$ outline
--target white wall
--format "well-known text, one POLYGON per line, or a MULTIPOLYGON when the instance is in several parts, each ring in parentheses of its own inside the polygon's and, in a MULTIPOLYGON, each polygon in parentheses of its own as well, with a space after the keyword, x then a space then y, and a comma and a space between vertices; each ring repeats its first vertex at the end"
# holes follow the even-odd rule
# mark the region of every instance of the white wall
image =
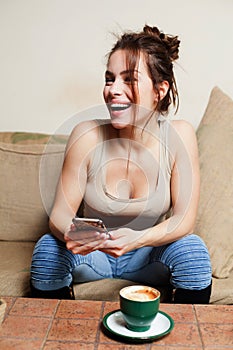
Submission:
POLYGON ((232 19, 233 7, 233 0, 169 0, 165 1, 157 0, 84 0, 0 0, 0 109, 1 119, 0 130, 54 132, 63 122, 76 113, 103 103, 102 96, 103 78, 105 67, 105 55, 110 49, 115 40, 111 33, 129 29, 140 30, 145 24, 156 25, 165 32, 179 35, 181 40, 180 61, 176 68, 176 73, 181 99, 178 117, 189 120, 196 128, 206 107, 211 89, 216 85, 233 98, 233 78, 232 69, 233 47, 232 43, 233 31, 232 19))

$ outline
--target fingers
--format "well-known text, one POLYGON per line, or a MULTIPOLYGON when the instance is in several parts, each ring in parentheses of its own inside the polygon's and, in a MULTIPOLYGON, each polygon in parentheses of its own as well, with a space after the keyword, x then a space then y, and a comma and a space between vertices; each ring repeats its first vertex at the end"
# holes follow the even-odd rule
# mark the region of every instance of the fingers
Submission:
POLYGON ((91 231, 87 232, 82 232, 82 233, 74 231, 65 235, 66 246, 68 250, 69 250, 74 254, 78 254, 85 255, 90 253, 91 252, 99 249, 99 247, 103 247, 104 242, 108 239, 109 239, 109 235, 105 232, 103 233, 91 231))
POLYGON ((83 245, 78 242, 70 241, 69 240, 66 244, 67 249, 71 251, 73 254, 77 254, 86 255, 98 249, 102 244, 101 245, 95 241, 93 242, 89 242, 83 245))
POLYGON ((94 241, 103 239, 103 235, 101 232, 93 230, 91 231, 83 231, 71 230, 66 234, 65 235, 65 240, 70 240, 74 241, 79 242, 82 244, 84 244, 90 241, 94 241))
POLYGON ((116 245, 115 240, 116 242, 118 237, 115 237, 115 231, 108 232, 82 231, 73 230, 68 232, 65 236, 66 244, 67 249, 71 251, 74 254, 86 255, 94 251, 99 250, 111 255, 114 257, 118 257, 122 255, 124 250, 124 244, 116 245))

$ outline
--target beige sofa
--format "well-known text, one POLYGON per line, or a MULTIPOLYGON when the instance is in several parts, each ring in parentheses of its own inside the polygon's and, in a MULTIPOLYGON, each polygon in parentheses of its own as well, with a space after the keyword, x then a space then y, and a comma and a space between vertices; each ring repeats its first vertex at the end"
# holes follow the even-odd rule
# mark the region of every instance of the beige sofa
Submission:
MULTIPOLYGON (((29 286, 30 266, 32 251, 35 243, 40 236, 48 231, 48 213, 51 207, 58 177, 62 164, 65 145, 67 136, 51 136, 34 133, 0 132, 0 191, 1 195, 0 202, 0 296, 29 296, 29 286)), ((232 161, 233 139, 233 101, 216 86, 211 92, 209 102, 197 131, 200 154, 201 184, 201 196, 196 228, 196 233, 200 235, 206 243, 210 252, 213 270, 213 286, 211 298, 211 303, 228 304, 233 304, 233 209, 232 205, 233 191, 233 165, 232 161)), ((132 282, 121 280, 105 280, 76 285, 74 287, 75 298, 80 299, 111 300, 116 299, 119 288, 132 282)))

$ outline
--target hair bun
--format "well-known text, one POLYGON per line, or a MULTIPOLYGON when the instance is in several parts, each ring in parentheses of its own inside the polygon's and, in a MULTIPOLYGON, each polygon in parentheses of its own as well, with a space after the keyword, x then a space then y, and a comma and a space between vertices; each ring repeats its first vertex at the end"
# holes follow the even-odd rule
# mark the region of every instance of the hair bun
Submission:
POLYGON ((158 28, 156 27, 152 27, 148 25, 145 25, 143 29, 143 31, 145 34, 153 36, 158 37, 160 36, 160 32, 158 28))
POLYGON ((179 57, 179 50, 180 40, 178 40, 178 36, 174 36, 166 34, 165 34, 162 32, 156 27, 152 27, 148 25, 145 25, 144 29, 143 27, 143 32, 148 35, 152 36, 158 39, 163 43, 167 50, 171 61, 177 60, 179 57))

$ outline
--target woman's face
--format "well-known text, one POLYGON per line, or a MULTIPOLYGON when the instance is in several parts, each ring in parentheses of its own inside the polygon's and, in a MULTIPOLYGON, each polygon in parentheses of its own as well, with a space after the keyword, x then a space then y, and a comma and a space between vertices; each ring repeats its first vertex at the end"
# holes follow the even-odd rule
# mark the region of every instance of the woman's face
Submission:
MULTIPOLYGON (((110 56, 105 75, 105 84, 103 92, 104 100, 108 107, 110 114, 112 125, 116 128, 120 129, 130 125, 133 123, 134 107, 133 97, 131 87, 132 81, 130 77, 130 73, 127 69, 126 62, 126 52, 123 50, 117 50, 110 56)), ((137 126, 145 123, 149 114, 154 110, 157 103, 157 95, 153 87, 152 81, 148 74, 143 54, 140 54, 138 65, 133 73, 133 83, 135 83, 135 90, 137 93, 138 106, 139 104, 136 120, 137 126)))

